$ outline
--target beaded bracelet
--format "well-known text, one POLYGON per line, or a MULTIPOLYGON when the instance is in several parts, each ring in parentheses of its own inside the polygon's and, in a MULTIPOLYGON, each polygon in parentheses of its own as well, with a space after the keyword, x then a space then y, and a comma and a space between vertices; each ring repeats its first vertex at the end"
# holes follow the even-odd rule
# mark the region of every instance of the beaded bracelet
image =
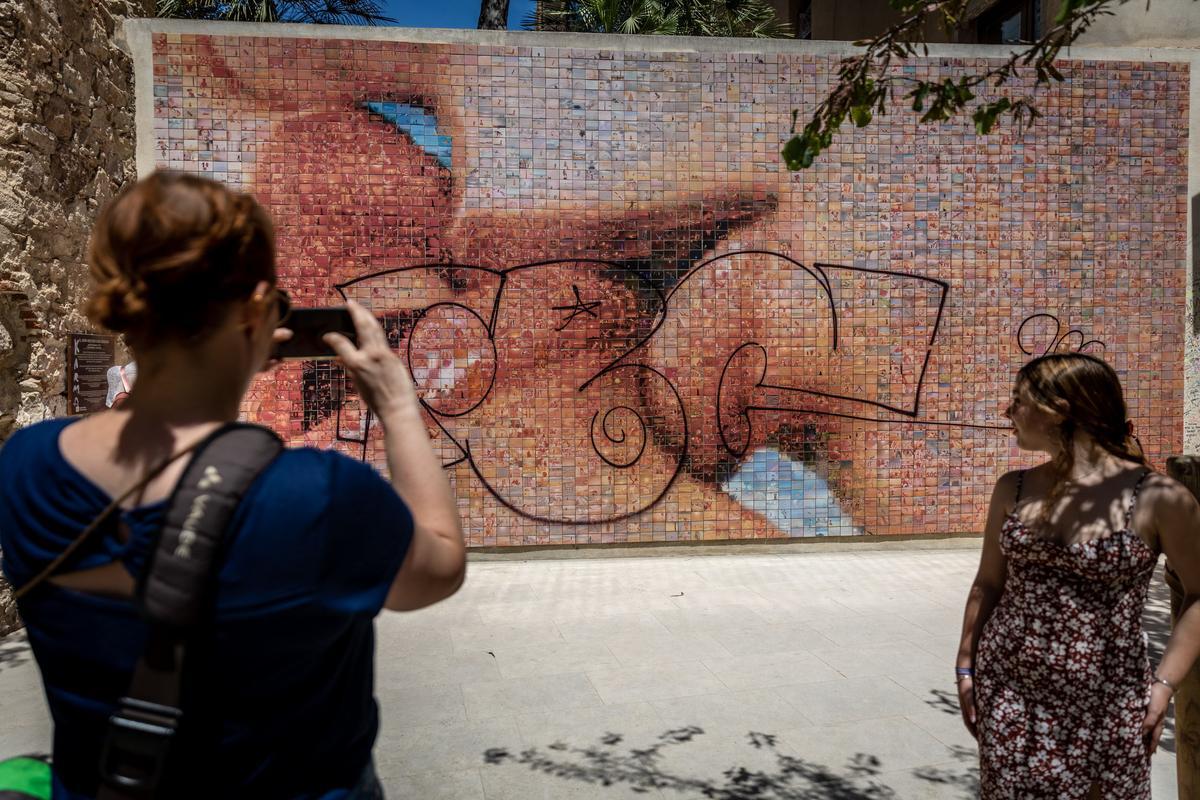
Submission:
POLYGON ((961 681, 964 678, 974 678, 974 669, 970 667, 955 667, 956 683, 961 681))

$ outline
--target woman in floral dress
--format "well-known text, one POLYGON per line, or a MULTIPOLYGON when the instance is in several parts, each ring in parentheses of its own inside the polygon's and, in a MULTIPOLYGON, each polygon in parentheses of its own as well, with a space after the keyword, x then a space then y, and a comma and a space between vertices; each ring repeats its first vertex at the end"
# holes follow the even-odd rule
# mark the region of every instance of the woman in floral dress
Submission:
POLYGON ((1019 371, 1008 411, 1020 449, 1045 452, 1051 459, 1036 468, 1005 474, 997 483, 990 506, 980 566, 968 598, 956 670, 963 721, 980 744, 982 799, 1150 800, 1150 757, 1158 745, 1171 696, 1200 651, 1200 602, 1191 606, 1181 617, 1156 668, 1150 665, 1141 620, 1149 584, 1161 553, 1165 553, 1192 598, 1200 594, 1200 507, 1187 488, 1150 468, 1132 435, 1117 374, 1103 360, 1084 354, 1056 353, 1034 360, 1019 371))

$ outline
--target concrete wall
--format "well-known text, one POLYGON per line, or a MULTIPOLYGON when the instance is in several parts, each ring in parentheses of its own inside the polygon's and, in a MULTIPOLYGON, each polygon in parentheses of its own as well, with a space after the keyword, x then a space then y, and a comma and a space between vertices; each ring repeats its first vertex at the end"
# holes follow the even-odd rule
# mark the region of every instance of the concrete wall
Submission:
MULTIPOLYGON (((13 429, 66 411, 63 393, 65 333, 89 329, 78 309, 87 285, 83 260, 89 230, 97 208, 133 175, 134 131, 131 61, 116 43, 122 16, 152 13, 152 0, 0 0, 0 442, 13 429)), ((0 635, 12 621, 12 610, 0 585, 0 635)))
POLYGON ((1129 46, 1175 48, 1200 48, 1200 3, 1195 0, 1151 0, 1149 7, 1140 0, 1131 1, 1114 7, 1114 15, 1102 18, 1078 39, 1079 46, 1129 46))
MULTIPOLYGON (((1079 46, 1200 47, 1200 3, 1195 0, 1151 0, 1149 8, 1143 0, 1130 0, 1122 4, 1113 3, 1114 15, 1103 17, 1077 41, 1079 46)), ((876 35, 900 19, 886 0, 817 0, 813 4, 813 40, 852 41, 876 35)), ((926 40, 932 42, 971 41, 971 31, 946 33, 938 25, 930 24, 926 31, 926 40)), ((1061 0, 1042 0, 1042 29, 1052 26, 1061 5, 1061 0)), ((775 0, 774 4, 781 18, 788 18, 794 4, 785 0, 775 0)), ((968 10, 968 18, 976 16, 980 10, 995 3, 980 2, 968 10)))
MULTIPOLYGON (((843 135, 814 171, 791 175, 778 162, 792 108, 810 108, 826 89, 846 45, 435 31, 213 26, 158 22, 130 26, 138 72, 139 170, 165 166, 214 176, 257 193, 280 225, 281 281, 305 303, 361 298, 382 316, 430 405, 429 423, 457 487, 472 546, 976 531, 998 471, 1033 462, 1012 447, 999 414, 1016 368, 1033 352, 1098 340, 1125 379, 1141 437, 1158 463, 1183 446, 1185 397, 1194 406, 1197 385, 1184 379, 1187 261, 1189 108, 1193 57, 1169 51, 1077 49, 1063 67, 1070 80, 1039 95, 1046 116, 1031 133, 976 137, 968 120, 923 128, 905 111, 843 135)), ((244 410, 296 441, 331 446, 381 465, 381 440, 334 364, 292 364, 254 389, 244 410)), ((1004 54, 999 48, 943 47, 909 67, 915 75, 954 75, 1004 54)))

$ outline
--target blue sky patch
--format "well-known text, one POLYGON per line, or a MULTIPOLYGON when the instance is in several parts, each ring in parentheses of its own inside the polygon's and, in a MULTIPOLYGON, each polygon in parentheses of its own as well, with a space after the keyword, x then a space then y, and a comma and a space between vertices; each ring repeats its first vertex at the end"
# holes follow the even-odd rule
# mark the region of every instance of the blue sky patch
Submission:
POLYGON ((860 535, 864 533, 845 513, 825 480, 802 462, 793 460, 771 448, 762 448, 755 451, 721 487, 741 504, 761 514, 790 536, 797 537, 840 535, 860 535))
POLYGON ((392 123, 401 132, 408 136, 413 142, 447 169, 451 169, 452 137, 439 133, 437 117, 426 108, 411 103, 370 101, 363 104, 366 109, 392 123))

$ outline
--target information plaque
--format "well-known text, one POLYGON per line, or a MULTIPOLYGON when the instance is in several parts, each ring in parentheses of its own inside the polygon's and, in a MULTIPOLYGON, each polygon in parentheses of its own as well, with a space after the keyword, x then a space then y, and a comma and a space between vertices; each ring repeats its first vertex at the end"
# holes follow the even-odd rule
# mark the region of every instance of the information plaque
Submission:
POLYGON ((107 371, 115 364, 115 338, 107 335, 68 333, 66 382, 68 413, 72 415, 86 414, 104 410, 107 392, 107 371))

